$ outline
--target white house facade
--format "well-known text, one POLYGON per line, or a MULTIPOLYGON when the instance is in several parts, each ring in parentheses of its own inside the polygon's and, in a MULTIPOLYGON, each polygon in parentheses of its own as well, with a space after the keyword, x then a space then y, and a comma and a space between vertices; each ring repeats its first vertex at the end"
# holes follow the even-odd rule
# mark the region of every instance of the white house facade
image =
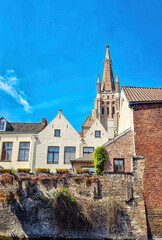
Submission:
POLYGON ((12 123, 8 122, 5 118, 1 117, 0 120, 0 168, 10 169, 25 168, 31 168, 32 166, 33 159, 33 155, 35 148, 35 142, 37 133, 43 129, 46 125, 46 121, 43 117, 42 122, 38 123, 12 123))
POLYGON ((97 118, 92 125, 88 130, 85 135, 77 132, 68 121, 62 113, 60 109, 58 115, 49 123, 50 124, 37 135, 37 139, 35 145, 35 151, 33 159, 33 165, 32 170, 39 168, 50 168, 51 172, 55 172, 57 168, 58 169, 63 168, 68 168, 68 169, 72 168, 71 164, 71 160, 84 156, 94 151, 98 147, 105 143, 108 139, 109 135, 112 138, 105 129, 97 118))

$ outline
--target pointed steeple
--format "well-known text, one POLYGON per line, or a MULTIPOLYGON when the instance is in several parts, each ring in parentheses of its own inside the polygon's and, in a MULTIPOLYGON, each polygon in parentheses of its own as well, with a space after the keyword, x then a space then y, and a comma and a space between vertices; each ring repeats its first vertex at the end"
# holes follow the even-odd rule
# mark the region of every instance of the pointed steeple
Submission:
POLYGON ((98 74, 97 83, 100 83, 100 74, 98 74))
POLYGON ((100 74, 98 74, 97 83, 97 93, 100 93, 101 91, 100 77, 100 74))
POLYGON ((106 48, 106 53, 104 61, 104 68, 102 81, 102 85, 101 90, 104 91, 114 91, 115 89, 114 84, 114 80, 112 68, 112 61, 110 57, 109 46, 107 43, 106 48))
POLYGON ((116 75, 116 83, 119 82, 118 72, 116 75))
POLYGON ((105 59, 110 59, 110 58, 109 45, 107 43, 106 48, 106 52, 105 59))
POLYGON ((119 92, 120 85, 119 81, 118 72, 116 75, 116 84, 115 88, 116 92, 119 92))

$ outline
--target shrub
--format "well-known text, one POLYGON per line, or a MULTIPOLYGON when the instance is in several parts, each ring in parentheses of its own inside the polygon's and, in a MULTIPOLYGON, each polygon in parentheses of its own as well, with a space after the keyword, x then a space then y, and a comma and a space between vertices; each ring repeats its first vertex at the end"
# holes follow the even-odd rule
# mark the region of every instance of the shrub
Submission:
POLYGON ((20 173, 28 173, 32 170, 29 168, 19 168, 17 169, 18 173, 22 172, 20 173))
POLYGON ((50 168, 38 168, 34 171, 37 173, 50 173, 50 168))
POLYGON ((108 157, 107 157, 105 148, 102 146, 97 148, 96 147, 94 154, 94 159, 95 173, 102 175, 104 171, 104 167, 105 161, 109 160, 108 159, 108 157))
POLYGON ((11 173, 12 171, 12 169, 0 169, 0 173, 11 173))
POLYGON ((56 173, 62 174, 67 173, 69 173, 69 169, 56 169, 56 173))
POLYGON ((58 192, 55 199, 53 206, 55 216, 58 226, 64 229, 69 230, 80 230, 87 229, 89 228, 89 224, 80 206, 80 204, 79 206, 75 197, 71 195, 67 188, 64 188, 58 192))
MULTIPOLYGON (((82 206, 82 210, 85 214, 88 221, 93 228, 93 229, 108 228, 111 234, 112 233, 118 233, 123 231, 123 225, 121 224, 123 221, 123 217, 124 217, 128 216, 125 208, 123 203, 120 201, 116 199, 112 198, 105 198, 100 201, 94 201, 91 199, 80 199, 78 200, 81 206, 82 206)), ((130 222, 126 223, 129 224, 129 223, 130 222)))
POLYGON ((78 174, 87 173, 89 173, 89 169, 76 169, 76 171, 74 171, 78 174))

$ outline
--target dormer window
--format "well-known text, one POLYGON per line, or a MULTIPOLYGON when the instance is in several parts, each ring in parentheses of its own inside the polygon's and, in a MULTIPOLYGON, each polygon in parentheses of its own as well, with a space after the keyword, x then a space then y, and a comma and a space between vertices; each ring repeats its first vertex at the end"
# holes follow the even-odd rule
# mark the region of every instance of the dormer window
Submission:
POLYGON ((5 129, 6 123, 4 122, 0 122, 0 131, 5 131, 5 129))

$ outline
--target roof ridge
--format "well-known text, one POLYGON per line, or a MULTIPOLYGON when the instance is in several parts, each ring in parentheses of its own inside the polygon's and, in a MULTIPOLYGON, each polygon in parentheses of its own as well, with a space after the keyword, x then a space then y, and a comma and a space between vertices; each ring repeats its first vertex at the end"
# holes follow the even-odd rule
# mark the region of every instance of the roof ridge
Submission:
POLYGON ((18 123, 29 124, 34 123, 39 124, 43 122, 8 122, 9 124, 18 123))
POLYGON ((108 141, 104 144, 101 146, 106 147, 108 145, 109 145, 118 139, 125 135, 129 132, 133 130, 130 128, 129 128, 125 130, 118 135, 113 139, 109 141, 108 141))
POLYGON ((130 86, 121 86, 121 88, 139 88, 152 89, 162 89, 162 88, 156 88, 148 87, 144 87, 130 86))

